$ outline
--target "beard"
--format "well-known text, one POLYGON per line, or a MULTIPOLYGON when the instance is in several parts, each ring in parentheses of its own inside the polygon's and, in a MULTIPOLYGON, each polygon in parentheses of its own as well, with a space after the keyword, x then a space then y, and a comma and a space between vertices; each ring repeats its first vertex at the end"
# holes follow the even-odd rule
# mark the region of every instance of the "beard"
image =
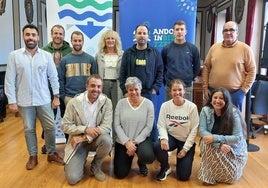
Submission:
POLYGON ((82 46, 80 45, 75 45, 77 46, 73 46, 73 49, 77 52, 81 51, 82 50, 82 46))
POLYGON ((35 41, 25 41, 26 48, 31 49, 31 50, 36 48, 37 44, 37 42, 35 41))

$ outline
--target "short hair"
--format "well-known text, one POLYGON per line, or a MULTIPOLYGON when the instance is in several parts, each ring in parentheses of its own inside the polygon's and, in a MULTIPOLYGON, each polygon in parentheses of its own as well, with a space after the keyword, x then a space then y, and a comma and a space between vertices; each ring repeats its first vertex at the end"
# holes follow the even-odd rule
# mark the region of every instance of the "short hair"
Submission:
POLYGON ((125 86, 127 90, 128 88, 128 86, 133 85, 137 85, 140 89, 141 91, 142 87, 142 83, 140 79, 136 77, 129 77, 126 79, 125 86))
POLYGON ((119 34, 115 31, 111 30, 108 30, 104 32, 101 36, 99 44, 99 51, 101 52, 105 52, 106 47, 105 40, 109 37, 111 37, 115 39, 115 49, 117 53, 122 50, 122 46, 121 41, 119 34))
POLYGON ((78 31, 74 31, 71 35, 71 41, 74 34, 77 35, 81 35, 82 37, 83 42, 84 41, 84 37, 82 32, 78 31))
POLYGON ((65 30, 63 26, 58 24, 54 25, 51 29, 51 34, 53 34, 53 29, 56 28, 61 28, 63 30, 63 34, 65 34, 65 30))
POLYGON ((184 82, 180 79, 176 79, 178 78, 171 80, 168 87, 170 92, 172 87, 175 83, 176 84, 182 85, 184 90, 185 90, 185 86, 186 87, 184 82))
POLYGON ((25 29, 30 28, 31 29, 35 29, 36 30, 38 35, 39 35, 39 31, 37 26, 33 24, 28 24, 24 26, 22 30, 23 34, 25 30, 25 29))
POLYGON ((146 27, 146 28, 148 32, 149 35, 149 27, 145 24, 140 24, 136 26, 135 30, 135 34, 136 34, 138 27, 142 26, 146 27))
POLYGON ((87 85, 92 78, 99 79, 102 81, 103 84, 103 81, 100 75, 96 74, 93 74, 89 76, 86 83, 87 85))
POLYGON ((227 22, 223 25, 223 29, 222 29, 223 31, 227 23, 233 23, 235 26, 237 31, 239 31, 238 25, 237 22, 233 21, 229 21, 227 22))
POLYGON ((184 21, 180 20, 178 21, 176 21, 173 25, 173 29, 175 26, 176 25, 185 25, 186 30, 187 29, 186 24, 184 21))

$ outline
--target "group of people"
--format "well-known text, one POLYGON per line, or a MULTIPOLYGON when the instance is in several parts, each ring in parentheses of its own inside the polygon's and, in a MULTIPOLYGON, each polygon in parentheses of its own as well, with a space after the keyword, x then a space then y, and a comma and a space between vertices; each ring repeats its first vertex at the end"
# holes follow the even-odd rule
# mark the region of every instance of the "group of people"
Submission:
POLYGON ((44 133, 45 145, 48 156, 47 160, 64 165, 64 170, 67 181, 72 185, 76 184, 83 178, 85 173, 93 176, 100 181, 105 181, 105 174, 102 170, 102 165, 105 157, 113 153, 114 175, 120 179, 127 177, 131 169, 133 159, 136 155, 140 174, 145 177, 149 174, 147 164, 151 164, 156 159, 160 164, 160 170, 155 179, 161 181, 165 180, 172 170, 169 161, 169 152, 176 150, 176 175, 179 180, 186 181, 190 179, 195 152, 197 133, 201 138, 200 145, 201 161, 198 177, 204 184, 215 184, 220 182, 233 183, 241 177, 247 160, 247 145, 245 139, 245 124, 240 112, 244 95, 250 88, 255 78, 256 65, 252 51, 247 45, 237 40, 238 32, 238 25, 232 21, 227 22, 223 28, 223 42, 214 44, 209 51, 205 61, 203 73, 204 86, 204 95, 207 101, 199 114, 196 106, 192 100, 193 81, 200 70, 200 59, 198 50, 196 46, 186 41, 187 28, 184 21, 176 21, 173 26, 174 40, 160 52, 148 44, 149 29, 145 24, 138 25, 135 29, 136 44, 123 52, 120 37, 117 32, 110 30, 104 32, 99 43, 99 50, 95 58, 82 50, 84 40, 82 32, 74 31, 71 36, 72 49, 64 39, 64 28, 58 24, 51 29, 51 34, 53 41, 41 50, 37 44, 39 39, 38 28, 30 23, 22 29, 25 47, 10 53, 6 71, 5 86, 10 110, 21 113, 23 120, 25 136, 28 150, 30 157, 26 165, 26 169, 31 170, 38 164, 37 153, 36 118, 39 117, 44 133), (56 153, 54 118, 52 109, 57 109, 61 105, 62 123, 61 127, 67 138, 64 160, 56 153), (161 106, 158 114, 156 113, 157 97, 163 84, 166 88, 165 96, 166 100, 161 106), (89 150, 96 152, 89 166, 86 164, 89 150), (118 88, 122 90, 123 98, 119 97, 118 88))

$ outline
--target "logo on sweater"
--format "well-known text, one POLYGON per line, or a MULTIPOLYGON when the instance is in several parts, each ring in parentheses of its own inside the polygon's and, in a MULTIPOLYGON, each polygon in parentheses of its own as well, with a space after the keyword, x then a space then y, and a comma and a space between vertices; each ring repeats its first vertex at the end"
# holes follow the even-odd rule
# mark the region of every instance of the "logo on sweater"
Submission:
POLYGON ((184 126, 182 125, 188 122, 175 122, 177 123, 172 123, 167 126, 173 127, 182 126, 184 126))
POLYGON ((183 124, 187 123, 189 119, 189 116, 176 116, 168 114, 167 113, 166 118, 170 120, 171 123, 167 126, 173 127, 182 126, 183 126, 183 124))

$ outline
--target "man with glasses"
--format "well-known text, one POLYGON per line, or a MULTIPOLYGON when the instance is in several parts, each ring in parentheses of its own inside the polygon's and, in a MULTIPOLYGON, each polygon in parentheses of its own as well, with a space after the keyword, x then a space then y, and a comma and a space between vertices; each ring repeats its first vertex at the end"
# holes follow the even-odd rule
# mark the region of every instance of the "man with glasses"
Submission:
POLYGON ((239 108, 242 112, 242 106, 245 95, 251 87, 255 79, 256 73, 256 64, 254 55, 252 49, 246 44, 238 40, 238 36, 239 32, 237 23, 233 21, 229 21, 224 24, 222 32, 223 36, 223 41, 219 43, 214 44, 210 49, 206 57, 203 70, 203 82, 204 96, 206 100, 207 100, 211 92, 214 88, 223 87, 229 90, 231 95, 233 104, 239 108))

